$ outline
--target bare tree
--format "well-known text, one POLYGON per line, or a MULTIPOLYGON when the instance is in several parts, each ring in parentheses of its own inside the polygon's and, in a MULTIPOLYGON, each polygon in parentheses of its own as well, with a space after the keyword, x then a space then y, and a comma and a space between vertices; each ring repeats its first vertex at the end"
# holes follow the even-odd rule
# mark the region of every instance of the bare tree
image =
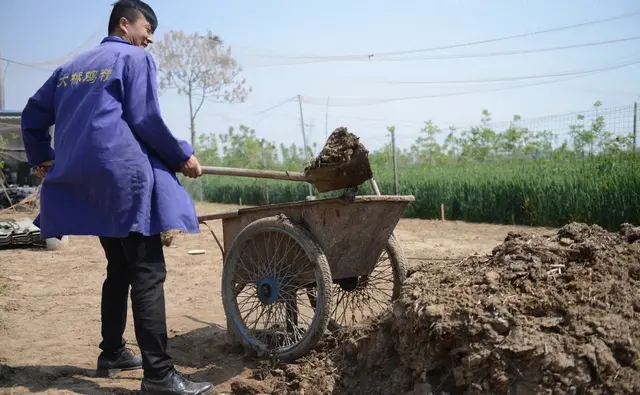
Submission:
POLYGON ((178 94, 187 96, 189 104, 191 144, 195 146, 196 140, 195 118, 206 100, 221 103, 231 103, 244 102, 252 89, 245 84, 245 79, 240 77, 242 69, 231 54, 231 48, 225 48, 221 40, 209 31, 204 35, 197 33, 187 34, 182 31, 168 31, 161 41, 153 44, 151 50, 158 62, 159 87, 162 93, 168 89, 176 89, 178 94))

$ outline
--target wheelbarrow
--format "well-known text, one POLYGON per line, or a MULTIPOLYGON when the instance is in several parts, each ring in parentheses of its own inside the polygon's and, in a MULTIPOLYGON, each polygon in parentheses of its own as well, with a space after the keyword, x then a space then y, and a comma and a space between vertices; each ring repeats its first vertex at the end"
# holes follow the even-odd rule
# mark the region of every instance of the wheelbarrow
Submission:
POLYGON ((354 326, 383 311, 398 297, 406 275, 406 260, 401 246, 393 232, 406 206, 415 200, 413 196, 380 196, 374 181, 375 196, 357 196, 350 200, 335 198, 312 200, 247 208, 199 217, 201 223, 213 220, 222 220, 223 242, 219 244, 223 253, 222 298, 229 334, 232 340, 248 348, 257 354, 286 361, 293 361, 307 354, 315 347, 327 330, 331 331, 354 326))

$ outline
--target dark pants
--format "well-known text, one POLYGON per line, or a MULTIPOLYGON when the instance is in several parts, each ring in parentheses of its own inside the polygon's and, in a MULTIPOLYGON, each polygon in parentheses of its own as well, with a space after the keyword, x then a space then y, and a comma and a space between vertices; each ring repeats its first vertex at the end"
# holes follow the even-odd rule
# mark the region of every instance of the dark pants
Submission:
POLYGON ((136 340, 141 351, 145 377, 163 377, 173 366, 171 358, 166 352, 167 342, 167 334, 164 293, 163 287, 166 276, 166 270, 162 244, 160 234, 148 237, 137 233, 131 233, 127 238, 100 238, 108 262, 107 269, 107 276, 103 284, 101 313, 102 317, 102 341, 99 346, 105 354, 116 354, 123 350, 125 343, 123 335, 126 326, 129 285, 131 288, 131 298, 136 340))

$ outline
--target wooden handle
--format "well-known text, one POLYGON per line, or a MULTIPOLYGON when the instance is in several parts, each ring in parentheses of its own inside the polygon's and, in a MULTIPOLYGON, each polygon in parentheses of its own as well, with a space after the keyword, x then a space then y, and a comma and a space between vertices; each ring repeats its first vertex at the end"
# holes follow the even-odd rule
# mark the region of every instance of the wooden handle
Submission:
POLYGON ((311 179, 303 173, 298 172, 263 170, 250 169, 207 166, 200 166, 204 174, 214 175, 235 176, 257 178, 261 178, 282 180, 297 181, 310 182, 311 179))

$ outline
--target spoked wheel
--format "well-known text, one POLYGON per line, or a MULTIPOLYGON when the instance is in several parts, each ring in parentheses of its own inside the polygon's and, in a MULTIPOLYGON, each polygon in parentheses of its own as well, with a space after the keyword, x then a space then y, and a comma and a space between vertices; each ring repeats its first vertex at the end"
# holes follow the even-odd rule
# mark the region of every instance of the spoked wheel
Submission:
POLYGON ((400 295, 401 289, 406 277, 406 260, 400 244, 392 235, 378 260, 371 274, 364 276, 335 280, 333 286, 333 307, 328 328, 332 331, 345 327, 353 326, 365 319, 378 315, 392 304, 400 295))
POLYGON ((239 233, 229 249, 225 261, 222 278, 222 298, 231 338, 250 348, 262 356, 270 356, 284 360, 294 360, 310 351, 320 339, 327 327, 331 310, 331 273, 326 257, 312 235, 305 229, 282 216, 260 219, 250 224, 239 233), (310 289, 316 297, 313 308, 307 293, 310 289))

